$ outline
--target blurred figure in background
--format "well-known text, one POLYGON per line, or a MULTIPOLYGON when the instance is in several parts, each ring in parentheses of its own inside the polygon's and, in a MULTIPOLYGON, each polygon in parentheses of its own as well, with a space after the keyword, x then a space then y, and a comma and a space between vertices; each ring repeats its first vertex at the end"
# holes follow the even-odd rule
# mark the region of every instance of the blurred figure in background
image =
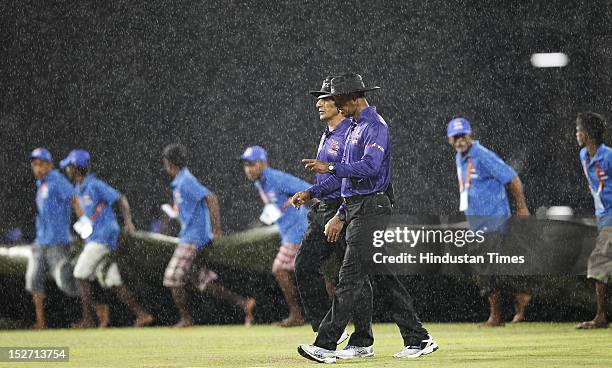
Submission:
POLYGON ((117 263, 111 259, 111 252, 116 250, 120 229, 112 206, 118 204, 121 210, 124 223, 124 229, 128 234, 134 231, 129 204, 126 197, 96 177, 90 170, 90 156, 88 152, 80 149, 71 151, 67 157, 60 162, 60 167, 65 168, 68 176, 75 184, 77 194, 86 212, 75 225, 75 229, 86 242, 74 268, 74 277, 78 280, 82 305, 82 320, 74 326, 82 329, 95 326, 92 314, 94 301, 91 290, 90 280, 96 275, 102 287, 113 289, 124 303, 129 307, 136 316, 135 327, 150 325, 154 319, 136 300, 131 293, 123 283, 117 263))
MULTIPOLYGON (((483 231, 485 235, 485 242, 480 246, 486 249, 492 249, 503 248, 503 242, 508 229, 508 221, 511 216, 508 198, 505 186, 507 185, 516 203, 517 216, 526 217, 530 215, 528 211, 521 181, 516 171, 504 162, 493 152, 483 146, 476 140, 472 140, 472 131, 469 121, 463 117, 455 117, 448 123, 447 132, 448 143, 456 150, 456 163, 460 194, 460 211, 464 212, 472 231, 483 231)), ((479 275, 479 283, 483 294, 487 296, 490 307, 490 316, 483 326, 491 327, 504 325, 500 304, 500 277, 479 275)), ((511 322, 516 323, 524 320, 525 307, 532 297, 526 292, 520 291, 515 293, 516 307, 516 314, 511 322)))
POLYGON ((294 176, 269 167, 266 150, 259 146, 253 146, 247 148, 240 158, 244 166, 244 172, 248 179, 254 182, 265 205, 264 210, 260 219, 268 225, 276 223, 279 228, 281 239, 281 245, 272 266, 272 271, 283 293, 289 308, 289 316, 280 322, 278 326, 285 327, 301 326, 305 323, 300 307, 297 301, 295 288, 289 274, 295 272, 295 258, 306 229, 308 225, 306 208, 297 209, 291 206, 291 197, 295 194, 306 190, 310 184, 294 176))
POLYGON ((599 231, 595 246, 588 260, 587 278, 595 280, 595 286, 597 309, 596 314, 593 320, 580 323, 576 328, 583 329, 607 328, 608 324, 605 311, 605 300, 606 286, 612 276, 612 177, 612 149, 602 143, 606 127, 605 119, 600 115, 592 112, 578 113, 576 121, 576 135, 577 143, 581 147, 580 158, 590 191, 593 197, 598 230, 599 231))
POLYGON ((180 320, 174 327, 188 327, 194 324, 192 317, 189 312, 185 287, 187 278, 193 270, 197 271, 199 291, 206 291, 232 302, 239 306, 245 313, 244 325, 251 326, 254 318, 253 314, 256 303, 255 299, 243 297, 227 289, 217 281, 218 275, 212 270, 194 265, 198 252, 222 236, 218 198, 198 181, 191 173, 187 167, 187 151, 185 147, 179 144, 170 144, 163 150, 163 162, 165 170, 173 179, 172 185, 174 204, 161 206, 170 218, 177 218, 181 224, 181 230, 179 236, 179 242, 165 270, 163 284, 171 290, 176 305, 179 310, 180 320))
POLYGON ((5 241, 9 244, 17 244, 23 241, 23 233, 21 229, 17 227, 15 227, 7 230, 5 236, 5 241))
POLYGON ((75 297, 79 295, 79 290, 73 275, 73 268, 69 260, 70 232, 71 213, 72 207, 79 218, 84 215, 84 210, 70 182, 58 170, 54 169, 52 156, 46 148, 37 148, 30 154, 30 161, 33 174, 37 180, 36 205, 37 210, 36 223, 36 239, 31 248, 33 255, 29 258, 26 275, 26 288, 31 294, 35 306, 36 322, 34 329, 46 329, 46 321, 44 305, 46 297, 45 283, 48 273, 52 276, 58 288, 69 296, 75 297))

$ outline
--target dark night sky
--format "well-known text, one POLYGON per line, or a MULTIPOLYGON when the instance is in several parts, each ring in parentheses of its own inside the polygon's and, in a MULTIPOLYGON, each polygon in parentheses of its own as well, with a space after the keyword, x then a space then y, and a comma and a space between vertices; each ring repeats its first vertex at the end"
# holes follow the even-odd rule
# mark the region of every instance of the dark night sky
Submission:
POLYGON ((224 226, 229 231, 239 231, 260 214, 259 196, 244 176, 237 158, 247 145, 258 144, 268 148, 273 166, 311 180, 311 176, 300 167, 299 159, 314 156, 322 127, 307 90, 319 87, 324 76, 351 70, 362 74, 366 83, 384 87, 367 98, 390 124, 393 138, 394 176, 401 212, 447 214, 456 212, 458 197, 452 149, 445 142, 445 123, 455 114, 466 114, 474 123, 478 138, 520 171, 531 211, 542 205, 565 204, 587 209, 592 207, 577 158, 573 122, 576 112, 590 108, 612 118, 612 34, 607 23, 612 15, 610 1, 529 1, 501 2, 395 1, 370 3, 305 1, 286 2, 198 1, 163 2, 110 1, 106 2, 28 1, 0 3, 0 157, 2 197, 0 203, 0 231, 16 225, 31 231, 34 213, 34 182, 29 170, 28 153, 37 146, 47 146, 58 160, 77 146, 91 151, 95 171, 130 198, 137 226, 143 227, 158 214, 159 205, 169 200, 168 179, 162 171, 160 156, 164 144, 181 142, 190 148, 191 168, 201 181, 220 196, 224 226), (571 63, 563 69, 532 69, 529 59, 533 52, 564 51, 571 63))

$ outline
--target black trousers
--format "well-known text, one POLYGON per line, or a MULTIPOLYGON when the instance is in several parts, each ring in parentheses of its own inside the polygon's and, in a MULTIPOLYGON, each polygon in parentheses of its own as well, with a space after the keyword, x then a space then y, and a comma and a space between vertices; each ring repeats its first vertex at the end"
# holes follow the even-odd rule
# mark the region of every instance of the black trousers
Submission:
MULTIPOLYGON (((391 211, 391 205, 388 197, 384 193, 375 195, 352 197, 346 199, 347 210, 346 251, 340 271, 338 284, 331 308, 324 318, 319 328, 319 332, 314 345, 331 350, 335 350, 337 341, 344 329, 354 307, 360 300, 364 286, 369 282, 370 265, 367 261, 372 249, 372 233, 377 230, 385 230, 389 222, 391 211)), ((407 290, 395 275, 386 273, 380 276, 380 286, 384 288, 392 301, 392 314, 395 321, 398 326, 405 345, 417 345, 429 335, 419 320, 413 305, 413 301, 407 290)), ((373 338, 357 346, 368 346, 373 344, 373 338)))
MULTIPOLYGON (((311 325, 314 332, 318 332, 321 322, 331 307, 331 301, 327 292, 321 266, 336 253, 342 259, 346 250, 345 233, 345 226, 337 243, 329 243, 324 234, 324 226, 336 213, 342 200, 315 203, 311 208, 308 215, 309 224, 296 257, 295 275, 298 290, 307 319, 311 325)), ((355 327, 355 331, 351 336, 349 344, 360 346, 365 346, 369 341, 373 341, 371 324, 372 310, 372 288, 369 279, 365 283, 358 301, 351 313, 355 327)))

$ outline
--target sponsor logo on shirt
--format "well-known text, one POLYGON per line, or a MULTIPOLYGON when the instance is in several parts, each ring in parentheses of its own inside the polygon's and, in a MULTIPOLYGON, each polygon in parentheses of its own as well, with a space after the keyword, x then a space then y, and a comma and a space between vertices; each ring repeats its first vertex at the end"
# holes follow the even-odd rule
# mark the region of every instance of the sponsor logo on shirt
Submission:
POLYGON ((366 145, 365 149, 374 148, 380 150, 382 152, 384 152, 385 151, 383 147, 380 145, 376 143, 372 143, 367 145, 366 145))
POLYGON ((328 153, 334 155, 335 155, 338 153, 339 147, 339 141, 334 139, 333 138, 329 146, 328 153))

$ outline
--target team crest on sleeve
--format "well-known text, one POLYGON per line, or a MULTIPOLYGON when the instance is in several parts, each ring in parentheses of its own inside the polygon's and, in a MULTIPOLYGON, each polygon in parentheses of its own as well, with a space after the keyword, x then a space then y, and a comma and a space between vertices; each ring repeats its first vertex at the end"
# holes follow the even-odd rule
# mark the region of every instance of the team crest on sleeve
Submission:
POLYGON ((177 190, 173 192, 174 201, 176 205, 182 203, 182 198, 180 193, 181 192, 177 190))

